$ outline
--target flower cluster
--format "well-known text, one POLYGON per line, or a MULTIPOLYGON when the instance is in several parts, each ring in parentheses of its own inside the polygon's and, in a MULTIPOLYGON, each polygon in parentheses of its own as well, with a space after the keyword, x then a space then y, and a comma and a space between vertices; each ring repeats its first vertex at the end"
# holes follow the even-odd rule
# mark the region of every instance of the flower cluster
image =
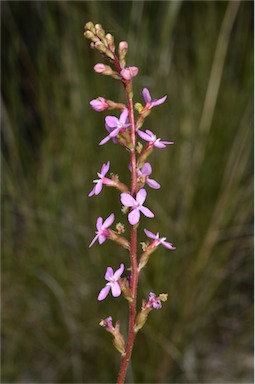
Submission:
MULTIPOLYGON (((143 301, 141 312, 136 313, 136 299, 140 271, 147 263, 151 254, 161 245, 170 250, 175 250, 173 244, 167 241, 165 237, 160 237, 159 233, 155 234, 146 229, 144 231, 148 238, 152 239, 151 243, 143 243, 142 253, 138 264, 137 251, 137 229, 141 220, 141 214, 151 219, 156 215, 144 204, 147 197, 147 186, 157 190, 161 187, 158 182, 150 177, 152 173, 152 166, 147 160, 154 150, 166 148, 167 145, 175 144, 171 141, 164 141, 151 131, 147 129, 141 130, 146 118, 154 107, 161 105, 166 101, 167 96, 153 100, 147 87, 142 90, 142 96, 144 100, 144 106, 140 103, 133 103, 132 81, 138 74, 138 68, 134 66, 126 66, 126 55, 128 51, 128 44, 125 40, 119 43, 117 53, 115 47, 114 38, 110 33, 106 34, 101 25, 90 22, 85 25, 85 37, 91 40, 91 47, 99 51, 102 56, 109 61, 110 65, 99 63, 94 66, 94 72, 109 76, 119 81, 124 87, 127 100, 126 104, 108 100, 100 96, 91 101, 90 105, 95 111, 100 112, 110 110, 118 110, 118 115, 106 115, 105 120, 105 128, 108 134, 99 142, 100 146, 113 143, 123 145, 130 154, 130 162, 128 166, 132 179, 130 188, 121 183, 117 175, 106 176, 110 168, 110 161, 105 162, 97 174, 98 178, 93 180, 94 186, 88 196, 91 197, 100 194, 104 186, 117 188, 120 193, 121 211, 127 215, 127 220, 130 225, 130 241, 121 236, 125 229, 123 224, 117 223, 115 232, 111 227, 116 217, 112 212, 104 222, 101 216, 96 221, 96 234, 89 246, 90 248, 97 240, 101 246, 108 238, 129 251, 131 268, 126 269, 127 276, 121 277, 125 272, 125 267, 123 263, 114 271, 112 267, 108 266, 104 276, 107 283, 100 291, 97 298, 100 302, 106 298, 110 291, 115 298, 122 296, 128 300, 132 315, 129 321, 134 321, 129 328, 137 332, 144 324, 150 311, 154 309, 160 309, 167 298, 166 294, 157 295, 153 292, 149 292, 149 299, 143 301), (138 137, 145 141, 144 145, 137 141, 138 137)), ((125 341, 120 332, 120 325, 117 321, 115 328, 112 324, 112 319, 110 315, 99 323, 113 335, 116 348, 124 355, 131 352, 125 351, 125 341)), ((124 374, 129 357, 122 361, 120 375, 124 374)), ((135 341, 130 341, 133 337, 131 332, 128 336, 130 343, 135 341)))

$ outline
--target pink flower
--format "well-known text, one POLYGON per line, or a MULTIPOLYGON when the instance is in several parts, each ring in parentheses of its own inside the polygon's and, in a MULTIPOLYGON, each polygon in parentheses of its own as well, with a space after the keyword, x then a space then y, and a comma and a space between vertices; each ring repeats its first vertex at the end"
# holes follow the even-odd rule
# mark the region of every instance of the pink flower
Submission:
POLYGON ((144 177, 145 179, 145 181, 151 188, 158 189, 160 188, 160 184, 154 180, 149 178, 149 176, 152 172, 152 168, 150 164, 148 162, 144 164, 140 170, 138 170, 138 176, 144 177))
POLYGON ((165 96, 159 99, 156 99, 152 100, 149 90, 146 88, 144 88, 142 92, 143 97, 146 103, 145 109, 149 109, 153 108, 153 107, 161 104, 164 103, 167 97, 168 96, 165 96))
POLYGON ((107 241, 106 240, 109 236, 109 231, 107 228, 111 226, 114 221, 115 217, 113 213, 103 222, 103 221, 102 217, 98 217, 96 225, 97 229, 96 235, 92 241, 89 246, 90 247, 94 244, 97 239, 98 239, 100 246, 103 242, 107 241))
POLYGON ((112 324, 112 317, 110 316, 106 318, 102 320, 101 319, 100 325, 105 328, 110 332, 114 332, 115 329, 112 324))
POLYGON ((129 81, 134 77, 137 76, 138 72, 138 68, 133 66, 132 67, 128 67, 121 70, 120 74, 123 79, 129 81))
POLYGON ((125 265, 121 264, 119 270, 118 268, 114 274, 112 267, 109 267, 106 269, 105 278, 108 282, 104 288, 102 288, 98 296, 98 300, 100 301, 105 299, 111 288, 112 294, 115 298, 121 295, 121 290, 118 281, 124 270, 124 266, 125 265))
POLYGON ((156 298, 156 294, 152 292, 150 292, 149 297, 149 302, 155 310, 156 309, 161 309, 162 307, 161 301, 160 300, 156 298))
POLYGON ((147 130, 144 132, 140 130, 137 131, 137 132, 140 137, 146 141, 148 141, 150 145, 151 145, 158 148, 165 148, 167 144, 174 144, 174 142, 161 141, 161 139, 156 137, 150 130, 147 130))
POLYGON ((109 108, 109 106, 107 102, 104 98, 100 97, 98 97, 98 98, 91 101, 90 102, 90 106, 96 111, 100 112, 105 110, 109 108))
POLYGON ((125 108, 121 114, 119 120, 117 117, 113 116, 106 116, 105 121, 105 126, 108 131, 110 134, 100 141, 99 145, 103 145, 104 144, 111 139, 113 139, 121 132, 125 131, 125 129, 131 124, 126 123, 128 116, 128 109, 125 108))
POLYGON ((145 189, 141 189, 137 194, 135 200, 130 194, 126 193, 122 193, 121 196, 121 201, 123 205, 127 207, 131 207, 131 211, 128 215, 129 224, 134 225, 138 223, 140 218, 140 210, 146 217, 153 218, 154 214, 147 208, 143 206, 143 204, 146 198, 147 194, 147 193, 145 189))
POLYGON ((111 179, 106 178, 104 177, 108 171, 110 167, 110 161, 107 162, 107 163, 102 166, 100 173, 98 172, 97 174, 99 178, 100 179, 97 179, 93 180, 93 183, 97 183, 96 184, 88 196, 90 197, 93 195, 98 195, 101 191, 104 184, 106 185, 110 185, 114 184, 111 179))
POLYGON ((152 244, 153 246, 157 246, 160 245, 160 244, 169 249, 173 250, 177 249, 172 245, 172 243, 167 242, 165 237, 161 238, 159 237, 159 233, 156 234, 156 235, 146 229, 144 229, 144 231, 148 237, 154 239, 154 242, 152 244))

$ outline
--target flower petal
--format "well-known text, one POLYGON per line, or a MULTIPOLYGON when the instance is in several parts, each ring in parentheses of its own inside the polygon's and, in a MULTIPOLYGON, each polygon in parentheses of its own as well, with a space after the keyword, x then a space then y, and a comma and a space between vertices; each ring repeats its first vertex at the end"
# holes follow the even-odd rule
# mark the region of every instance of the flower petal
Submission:
POLYGON ((113 276, 113 271, 112 267, 107 267, 105 275, 105 280, 110 281, 110 280, 113 276))
POLYGON ((146 88, 144 88, 142 92, 142 97, 143 95, 144 100, 146 103, 150 103, 151 101, 151 96, 149 90, 146 88))
POLYGON ((110 226, 111 226, 115 219, 114 213, 113 213, 104 221, 103 225, 104 229, 109 227, 110 226))
POLYGON ((118 282, 115 282, 111 283, 112 296, 113 295, 115 297, 117 297, 121 295, 121 290, 119 285, 118 282))
POLYGON ((154 239, 158 239, 157 235, 153 234, 153 233, 146 229, 144 229, 144 231, 147 236, 148 237, 154 239))
POLYGON ((162 142, 158 141, 161 139, 157 139, 154 143, 154 145, 153 143, 154 147, 161 148, 161 149, 166 147, 166 145, 162 142))
POLYGON ((146 217, 153 218, 154 216, 154 214, 146 207, 142 206, 141 205, 140 210, 146 217))
POLYGON ((124 206, 131 207, 136 206, 136 200, 128 193, 123 193, 119 196, 121 197, 121 202, 124 206))
POLYGON ((155 136, 153 132, 147 129, 145 132, 150 136, 152 137, 153 140, 155 136))
POLYGON ((151 188, 158 189, 160 188, 160 184, 153 179, 151 179, 147 178, 146 182, 151 188))
POLYGON ((100 245, 104 243, 106 241, 107 237, 105 235, 101 234, 99 234, 98 239, 100 245))
POLYGON ((108 171, 109 171, 110 165, 110 161, 106 162, 108 163, 103 164, 102 169, 101 167, 101 172, 100 172, 102 176, 105 176, 108 171))
POLYGON ((176 249, 172 244, 166 241, 161 241, 161 244, 165 247, 169 249, 174 250, 176 249))
POLYGON ((161 104, 164 103, 167 97, 168 96, 165 96, 159 99, 153 100, 152 103, 153 106, 156 106, 161 104))
POLYGON ((107 136, 99 142, 99 145, 102 145, 109 141, 111 138, 109 135, 107 136))
POLYGON ((98 233, 93 239, 90 244, 89 247, 89 248, 95 243, 99 236, 98 233))
POLYGON ((103 288, 102 288, 99 294, 97 299, 100 301, 104 300, 108 294, 110 290, 110 286, 108 285, 107 285, 103 288))
POLYGON ((126 121, 128 116, 128 110, 126 107, 121 114, 120 117, 119 121, 123 124, 127 122, 126 121))
POLYGON ((146 190, 144 189, 140 189, 137 194, 136 196, 136 200, 139 205, 142 205, 144 202, 146 198, 147 194, 146 190))
POLYGON ((141 171, 143 175, 148 176, 152 173, 152 168, 150 164, 150 163, 147 162, 142 166, 141 171))
POLYGON ((118 280, 122 274, 124 270, 124 264, 121 264, 119 269, 117 269, 113 276, 114 281, 115 280, 118 280))
POLYGON ((103 184, 101 180, 97 181, 97 183, 94 188, 95 190, 95 195, 97 195, 101 192, 103 184))
POLYGON ((158 139, 154 142, 154 146, 160 148, 165 148, 166 146, 166 145, 170 144, 174 144, 174 142, 160 141, 160 139, 158 139))
POLYGON ((88 196, 90 197, 94 195, 95 193, 95 187, 94 187, 91 192, 90 192, 88 196))
POLYGON ((130 224, 133 225, 137 224, 139 222, 140 218, 140 212, 139 208, 135 208, 135 209, 131 211, 128 215, 128 219, 130 224))
POLYGON ((152 137, 146 133, 140 130, 137 130, 138 135, 144 140, 146 141, 150 141, 148 142, 152 141, 152 137))
POLYGON ((112 138, 118 135, 118 134, 120 130, 120 128, 118 127, 113 130, 112 131, 112 132, 108 135, 112 138))
POLYGON ((106 116, 105 121, 105 122, 107 125, 108 126, 111 128, 115 128, 117 126, 118 122, 118 121, 117 117, 113 116, 106 116))
POLYGON ((102 217, 100 217, 97 219, 96 226, 98 231, 100 232, 102 228, 103 221, 102 217))

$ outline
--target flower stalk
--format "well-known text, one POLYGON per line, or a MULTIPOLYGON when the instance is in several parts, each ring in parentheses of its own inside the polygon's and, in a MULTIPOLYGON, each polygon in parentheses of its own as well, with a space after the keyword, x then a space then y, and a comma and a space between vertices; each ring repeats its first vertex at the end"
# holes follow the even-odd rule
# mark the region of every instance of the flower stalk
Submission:
POLYGON ((167 298, 167 294, 161 294, 157 297, 155 293, 150 292, 148 300, 143 300, 141 310, 137 313, 137 295, 140 271, 146 266, 152 253, 161 245, 171 250, 176 249, 171 243, 167 242, 165 237, 160 238, 158 233, 154 234, 148 230, 144 229, 146 236, 153 240, 150 244, 143 242, 142 253, 138 258, 137 239, 137 229, 139 225, 141 213, 149 218, 154 218, 154 213, 144 205, 147 194, 146 187, 160 189, 160 184, 149 177, 153 169, 146 159, 157 149, 161 149, 174 142, 163 141, 152 132, 148 130, 144 132, 140 130, 153 108, 165 102, 167 96, 153 100, 148 89, 144 87, 142 94, 145 104, 133 103, 133 80, 138 74, 138 68, 134 66, 126 67, 126 55, 128 51, 128 43, 124 41, 120 42, 118 48, 118 56, 115 52, 114 38, 110 33, 106 34, 101 25, 88 22, 85 26, 84 36, 91 41, 91 47, 97 50, 105 59, 109 61, 110 65, 99 63, 94 66, 95 73, 107 75, 121 82, 125 92, 126 104, 107 100, 102 97, 98 97, 90 102, 91 108, 98 112, 116 109, 121 116, 106 116, 105 125, 108 135, 100 141, 99 146, 109 143, 119 144, 127 149, 130 154, 130 162, 127 168, 131 171, 131 177, 130 188, 120 182, 117 175, 111 174, 109 179, 106 175, 110 167, 110 161, 102 165, 101 171, 97 173, 98 178, 93 181, 95 185, 88 197, 96 196, 100 194, 104 186, 113 186, 120 192, 120 200, 123 205, 122 212, 127 214, 127 219, 130 226, 130 240, 123 237, 124 225, 120 223, 116 224, 116 232, 110 228, 116 218, 113 212, 104 222, 102 217, 98 218, 96 224, 96 235, 89 245, 90 248, 98 239, 100 245, 110 239, 128 251, 130 260, 129 276, 121 276, 126 271, 123 262, 114 273, 112 267, 107 267, 105 275, 106 285, 100 291, 98 297, 99 302, 105 299, 111 291, 113 298, 122 296, 127 300, 129 307, 128 335, 126 341, 121 333, 119 320, 113 327, 111 315, 101 321, 100 325, 113 335, 113 344, 121 354, 120 366, 117 383, 124 384, 128 366, 132 353, 137 332, 142 328, 147 320, 148 315, 152 310, 161 308, 163 303, 167 298), (145 146, 137 141, 138 136, 147 143, 145 146))

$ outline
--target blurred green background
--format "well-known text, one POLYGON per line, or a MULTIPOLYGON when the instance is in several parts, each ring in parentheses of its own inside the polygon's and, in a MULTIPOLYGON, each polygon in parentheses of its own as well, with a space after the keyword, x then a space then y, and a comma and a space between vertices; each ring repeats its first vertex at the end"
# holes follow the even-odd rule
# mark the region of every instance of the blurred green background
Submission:
POLYGON ((160 191, 150 190, 146 204, 156 215, 154 220, 142 218, 139 230, 139 241, 145 241, 143 227, 167 237, 177 248, 174 253, 162 248, 155 253, 141 275, 139 301, 151 291, 169 293, 169 299, 162 310, 152 312, 146 325, 138 335, 127 379, 129 383, 247 383, 253 380, 253 59, 253 2, 245 1, 80 1, 5 1, 1 3, 2 73, 1 81, 2 151, 2 383, 108 383, 115 382, 119 366, 119 355, 112 345, 110 335, 99 326, 100 319, 110 315, 115 320, 120 319, 123 333, 127 330, 127 303, 121 298, 97 302, 97 294, 103 286, 105 268, 110 265, 115 269, 123 262, 128 266, 128 253, 110 242, 87 249, 95 231, 95 218, 115 212, 116 220, 124 222, 118 192, 109 188, 97 197, 88 198, 92 183, 103 162, 111 160, 111 171, 119 174, 123 182, 129 183, 128 152, 110 142, 99 149, 98 143, 106 134, 104 123, 105 113, 97 113, 90 108, 89 101, 100 96, 125 103, 120 82, 93 73, 93 64, 103 61, 98 53, 91 50, 88 41, 83 36, 83 26, 88 21, 98 22, 119 41, 129 41, 128 65, 139 66, 139 75, 134 81, 135 101, 141 102, 142 87, 149 88, 154 99, 168 94, 167 102, 153 110, 144 127, 152 130, 164 140, 173 140, 175 145, 153 153, 150 159, 153 169, 152 177, 162 184, 160 191))

